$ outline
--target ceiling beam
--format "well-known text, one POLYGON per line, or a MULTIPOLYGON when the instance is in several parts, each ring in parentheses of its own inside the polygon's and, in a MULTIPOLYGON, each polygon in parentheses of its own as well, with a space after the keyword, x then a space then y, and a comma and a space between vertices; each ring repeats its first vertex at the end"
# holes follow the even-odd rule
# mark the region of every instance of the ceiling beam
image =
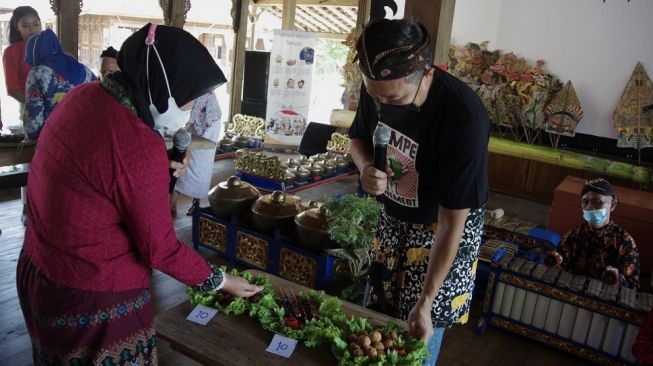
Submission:
POLYGON ((319 32, 326 29, 311 17, 310 14, 306 13, 303 7, 298 7, 296 15, 298 19, 297 18, 297 23, 301 23, 305 26, 309 28, 313 32, 319 32))
POLYGON ((347 27, 340 24, 343 22, 332 14, 324 10, 319 6, 307 6, 310 10, 318 13, 324 18, 328 19, 335 26, 338 31, 338 33, 347 33, 351 30, 350 29, 346 29, 347 27))
POLYGON ((358 16, 356 9, 355 9, 351 7, 341 7, 341 10, 351 18, 356 24, 358 16))
POLYGON ((311 18, 314 23, 321 26, 319 27, 333 33, 342 33, 340 29, 338 28, 336 24, 326 21, 321 17, 311 16, 311 9, 304 7, 298 7, 299 11, 303 16, 307 18, 311 18))
MULTIPOLYGON (((358 6, 358 0, 297 0, 295 5, 307 5, 330 6, 358 6)), ((284 0, 253 0, 253 3, 257 5, 279 5, 283 4, 284 0)))

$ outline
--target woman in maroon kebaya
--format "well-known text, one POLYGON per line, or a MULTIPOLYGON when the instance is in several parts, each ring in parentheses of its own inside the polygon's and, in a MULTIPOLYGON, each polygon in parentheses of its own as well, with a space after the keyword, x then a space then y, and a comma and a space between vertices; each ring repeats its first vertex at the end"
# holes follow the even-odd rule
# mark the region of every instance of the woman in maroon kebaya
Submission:
POLYGON ((101 82, 91 82, 73 88, 53 111, 41 132, 28 180, 30 206, 28 212, 29 223, 17 267, 18 294, 33 348, 34 365, 62 364, 107 365, 140 364, 157 365, 157 358, 152 299, 149 289, 150 269, 155 268, 200 291, 225 291, 234 296, 247 298, 261 290, 240 278, 228 276, 176 238, 168 201, 169 165, 164 141, 155 129, 185 124, 184 117, 196 98, 214 89, 225 82, 223 74, 203 45, 187 32, 179 28, 147 25, 125 41, 117 58, 121 71, 106 76, 101 82))

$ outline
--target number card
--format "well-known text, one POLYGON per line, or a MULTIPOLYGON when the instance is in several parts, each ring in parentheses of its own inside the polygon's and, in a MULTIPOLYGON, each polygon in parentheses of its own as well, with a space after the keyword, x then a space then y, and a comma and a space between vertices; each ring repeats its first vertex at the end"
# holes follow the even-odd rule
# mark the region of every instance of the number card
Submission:
POLYGON ((218 310, 213 308, 211 308, 201 305, 197 305, 186 318, 187 320, 203 325, 205 325, 217 314, 218 310))
POLYGON ((283 357, 288 358, 292 355, 297 344, 297 340, 287 338, 276 333, 266 351, 283 357))

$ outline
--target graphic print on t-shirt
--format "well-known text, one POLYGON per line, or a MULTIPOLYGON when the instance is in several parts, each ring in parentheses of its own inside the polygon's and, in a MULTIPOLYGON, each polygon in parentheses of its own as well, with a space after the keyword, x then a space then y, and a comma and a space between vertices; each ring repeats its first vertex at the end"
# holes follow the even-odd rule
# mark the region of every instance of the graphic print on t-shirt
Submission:
POLYGON ((388 183, 387 188, 384 194, 389 199, 401 205, 408 207, 419 207, 418 196, 418 174, 415 168, 415 161, 419 144, 404 134, 388 126, 391 131, 391 137, 387 147, 388 167, 392 170, 394 175, 388 179, 388 183))

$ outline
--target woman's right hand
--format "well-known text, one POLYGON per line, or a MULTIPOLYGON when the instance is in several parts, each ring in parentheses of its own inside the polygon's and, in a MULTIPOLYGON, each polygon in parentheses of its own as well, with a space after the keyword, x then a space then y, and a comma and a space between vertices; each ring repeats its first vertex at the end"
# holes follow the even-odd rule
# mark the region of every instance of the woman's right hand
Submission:
POLYGON ((247 298, 254 295, 264 289, 263 287, 254 285, 250 283, 246 280, 240 277, 236 276, 232 276, 225 273, 225 282, 224 286, 222 290, 235 297, 247 298))

